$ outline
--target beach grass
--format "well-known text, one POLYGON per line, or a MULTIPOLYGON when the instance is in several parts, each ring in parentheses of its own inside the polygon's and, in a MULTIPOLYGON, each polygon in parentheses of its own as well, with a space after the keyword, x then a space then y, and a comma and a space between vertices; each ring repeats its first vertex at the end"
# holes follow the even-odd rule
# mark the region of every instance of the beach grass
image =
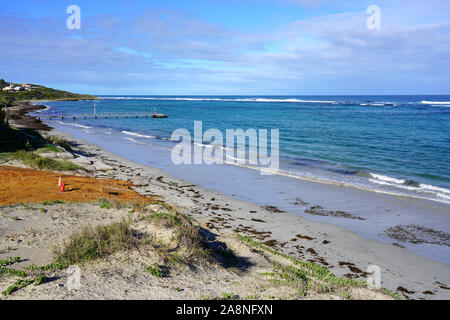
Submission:
POLYGON ((108 225, 101 225, 96 227, 88 226, 83 228, 82 230, 71 235, 68 240, 54 250, 56 262, 64 264, 74 264, 83 263, 107 256, 120 250, 136 247, 139 243, 132 233, 129 222, 123 220, 120 222, 115 222, 108 225))
POLYGON ((212 251, 207 245, 199 232, 199 227, 193 224, 192 219, 186 215, 174 211, 173 213, 163 212, 154 212, 143 216, 139 219, 149 221, 153 224, 173 231, 173 236, 169 239, 171 243, 166 243, 154 236, 147 237, 140 242, 145 245, 151 246, 161 259, 167 263, 176 265, 183 264, 192 266, 198 262, 211 262, 213 257, 212 251))
MULTIPOLYGON (((266 273, 266 275, 272 277, 270 280, 275 283, 293 286, 299 288, 300 295, 306 295, 310 292, 323 293, 341 291, 347 287, 367 287, 367 283, 363 281, 338 277, 328 269, 312 262, 302 261, 294 257, 269 247, 255 240, 250 237, 237 234, 237 238, 253 247, 261 249, 275 255, 280 256, 291 261, 295 266, 285 266, 275 263, 271 273, 266 273)), ((396 299, 402 298, 394 291, 383 288, 379 288, 380 291, 387 294, 396 299)), ((348 294, 345 290, 342 294, 345 299, 348 294)), ((350 295, 347 299, 351 299, 350 295)))
POLYGON ((14 153, 10 152, 2 152, 4 153, 0 153, 0 161, 5 162, 12 160, 14 157, 14 153))
POLYGON ((67 150, 71 150, 71 147, 69 141, 67 141, 67 140, 57 136, 48 136, 47 139, 55 145, 59 146, 67 150))
POLYGON ((309 277, 323 281, 325 281, 331 284, 346 285, 351 285, 366 286, 366 282, 356 280, 337 277, 337 276, 326 268, 314 263, 306 261, 302 261, 292 256, 286 254, 282 252, 269 247, 247 236, 240 235, 238 234, 237 236, 240 240, 249 244, 254 247, 262 249, 274 255, 278 255, 291 261, 295 265, 296 265, 306 272, 309 277))
POLYGON ((107 199, 101 198, 103 199, 99 199, 99 207, 103 209, 111 209, 112 205, 112 202, 107 199))
POLYGON ((83 170, 81 167, 69 161, 63 160, 56 160, 45 157, 40 156, 32 152, 21 150, 14 153, 13 157, 21 161, 26 165, 35 168, 41 169, 45 169, 59 171, 66 171, 83 170))
POLYGON ((52 136, 45 138, 37 131, 33 129, 23 128, 17 128, 7 125, 3 125, 0 129, 0 161, 5 160, 3 159, 9 160, 14 157, 14 154, 19 151, 25 151, 30 152, 40 150, 38 149, 54 152, 61 152, 64 150, 71 151, 71 146, 69 141, 60 137, 52 136))
POLYGON ((182 226, 183 223, 182 219, 175 214, 173 214, 162 212, 156 212, 150 214, 143 217, 143 219, 150 219, 154 221, 158 221, 162 224, 167 227, 180 226, 182 226))
MULTIPOLYGON (((102 225, 95 227, 87 226, 74 233, 60 245, 54 248, 54 264, 65 266, 73 264, 81 264, 105 257, 120 251, 124 251, 141 247, 151 249, 164 263, 177 265, 181 264, 193 266, 198 261, 211 261, 213 257, 211 249, 205 243, 199 232, 199 227, 192 224, 192 219, 180 213, 164 213, 156 212, 139 219, 141 221, 148 221, 173 232, 173 237, 167 242, 152 235, 142 239, 135 235, 131 227, 130 221, 115 222, 107 225, 102 225)), ((110 208, 111 204, 107 199, 101 199, 100 208, 110 208)), ((51 268, 34 266, 35 270, 39 269, 44 270, 51 268)))
POLYGON ((60 204, 64 204, 65 202, 66 201, 58 200, 50 200, 52 201, 46 200, 48 201, 41 202, 41 205, 49 205, 60 204))
POLYGON ((212 261, 212 250, 205 245, 203 239, 199 233, 199 228, 190 222, 185 222, 180 226, 176 228, 175 235, 176 239, 178 248, 182 248, 184 250, 186 259, 191 263, 195 261, 212 261))
POLYGON ((58 153, 63 151, 59 148, 51 144, 47 144, 41 149, 38 150, 44 150, 58 153))

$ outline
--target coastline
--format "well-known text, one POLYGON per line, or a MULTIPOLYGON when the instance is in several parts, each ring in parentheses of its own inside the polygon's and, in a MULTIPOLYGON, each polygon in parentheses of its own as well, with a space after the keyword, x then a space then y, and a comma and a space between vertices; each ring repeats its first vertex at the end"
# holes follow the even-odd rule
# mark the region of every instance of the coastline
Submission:
POLYGON ((116 179, 132 182, 135 186, 134 190, 143 195, 162 198, 168 203, 196 219, 206 229, 229 235, 236 233, 249 236, 273 248, 305 261, 310 261, 327 268, 337 275, 354 279, 365 280, 367 266, 374 264, 381 268, 381 285, 402 295, 406 298, 417 299, 444 299, 449 297, 450 266, 413 253, 401 247, 366 239, 341 227, 318 221, 303 218, 271 206, 264 206, 230 197, 219 192, 205 189, 186 180, 178 179, 162 170, 138 163, 112 153, 96 145, 74 137, 66 132, 53 130, 41 133, 45 136, 49 134, 59 136, 72 141, 76 141, 77 149, 94 161, 99 161, 114 169, 103 171, 91 171, 90 175, 97 178, 116 179))
POLYGON ((7 108, 7 114, 9 122, 12 125, 19 128, 24 128, 38 130, 43 130, 47 131, 51 130, 51 128, 35 117, 28 115, 29 112, 35 112, 38 110, 43 110, 47 108, 46 106, 39 104, 33 104, 28 101, 15 101, 15 104, 11 107, 7 108))
MULTIPOLYGON (((36 149, 33 154, 50 163, 63 163, 51 159, 82 159, 86 170, 78 166, 67 171, 56 171, 50 167, 31 169, 13 157, 0 166, 2 179, 0 204, 0 299, 78 299, 218 299, 222 300, 239 299, 253 300, 258 299, 364 299, 391 300, 400 296, 384 288, 376 289, 367 287, 365 282, 336 277, 333 273, 317 264, 302 261, 273 249, 273 244, 259 242, 242 234, 219 231, 208 222, 198 220, 184 207, 178 207, 157 195, 146 195, 133 190, 139 187, 149 187, 152 191, 157 188, 156 183, 149 185, 139 184, 138 178, 150 167, 135 173, 131 163, 115 161, 111 155, 101 154, 96 146, 60 139, 71 146, 61 149, 55 147, 36 149), (67 187, 56 188, 57 177, 62 177, 67 187), (119 175, 127 177, 127 181, 113 179, 119 175), (79 285, 72 283, 72 277, 78 277, 79 285), (86 162, 94 162, 91 169, 86 162), (104 161, 116 163, 109 166, 104 161)), ((162 176, 156 176, 155 180, 163 184, 162 189, 167 190, 162 176)), ((184 200, 195 202, 198 195, 188 196, 184 200)), ((225 205, 224 211, 232 210, 225 205)), ((188 191, 195 187, 187 185, 188 191)), ((175 185, 171 181, 169 190, 175 185)))
POLYGON ((39 110, 44 110, 48 108, 41 103, 52 101, 70 101, 93 100, 97 100, 102 99, 97 97, 89 97, 87 98, 67 98, 39 100, 18 100, 14 101, 14 105, 7 108, 7 115, 9 119, 10 124, 18 128, 23 128, 37 130, 50 131, 51 127, 42 122, 41 120, 36 117, 28 115, 28 113, 33 112, 39 112, 39 110))
POLYGON ((74 137, 95 144, 110 152, 138 163, 160 169, 173 176, 199 185, 208 190, 216 190, 229 197, 265 206, 277 207, 281 211, 289 212, 309 220, 323 222, 339 226, 356 233, 364 238, 403 247, 415 253, 448 265, 450 264, 450 235, 445 232, 446 220, 450 211, 450 205, 406 196, 397 196, 338 185, 291 178, 278 175, 263 176, 257 171, 238 166, 218 165, 173 165, 170 154, 172 145, 165 144, 165 140, 130 138, 128 133, 74 123, 70 121, 60 122, 50 122, 58 129, 69 133, 74 137))
POLYGON ((68 133, 60 131, 51 132, 66 139, 77 141, 84 152, 100 160, 107 165, 117 169, 113 171, 93 172, 93 176, 100 178, 111 178, 132 181, 135 185, 135 190, 143 195, 163 197, 170 204, 180 208, 203 224, 222 232, 236 232, 253 237, 277 249, 301 259, 321 264, 339 276, 364 279, 366 268, 373 263, 381 268, 381 284, 386 288, 413 299, 442 299, 449 298, 450 266, 413 253, 401 247, 366 239, 341 227, 321 222, 309 220, 287 212, 279 212, 274 208, 235 199, 177 178, 159 169, 137 163, 109 152, 95 145, 73 137, 68 133))

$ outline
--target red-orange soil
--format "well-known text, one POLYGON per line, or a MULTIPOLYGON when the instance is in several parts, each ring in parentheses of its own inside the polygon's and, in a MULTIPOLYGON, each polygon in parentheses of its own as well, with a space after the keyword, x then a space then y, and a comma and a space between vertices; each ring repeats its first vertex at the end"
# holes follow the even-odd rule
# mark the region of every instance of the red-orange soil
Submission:
POLYGON ((65 183, 65 192, 60 192, 60 188, 58 182, 60 174, 52 172, 6 166, 0 166, 0 205, 4 205, 24 203, 36 203, 55 200, 87 202, 103 198, 108 199, 113 199, 125 202, 138 202, 140 203, 152 201, 154 198, 143 196, 132 189, 132 183, 124 181, 108 179, 100 179, 68 175, 63 175, 62 179, 65 183))

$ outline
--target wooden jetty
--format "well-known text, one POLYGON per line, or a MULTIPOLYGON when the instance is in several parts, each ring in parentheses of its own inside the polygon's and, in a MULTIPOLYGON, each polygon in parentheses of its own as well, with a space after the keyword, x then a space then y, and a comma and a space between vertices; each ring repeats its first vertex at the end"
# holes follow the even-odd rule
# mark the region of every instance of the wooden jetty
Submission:
POLYGON ((167 118, 168 116, 163 114, 157 113, 104 113, 100 114, 64 114, 56 115, 36 116, 37 119, 42 120, 80 120, 95 119, 93 120, 102 119, 108 119, 131 118, 167 118))

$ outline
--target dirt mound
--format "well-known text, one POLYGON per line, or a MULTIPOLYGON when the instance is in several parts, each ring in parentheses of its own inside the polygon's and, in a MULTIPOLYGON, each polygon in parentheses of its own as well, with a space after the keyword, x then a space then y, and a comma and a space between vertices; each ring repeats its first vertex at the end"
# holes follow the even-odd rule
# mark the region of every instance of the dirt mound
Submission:
POLYGON ((0 190, 0 205, 5 205, 23 203, 34 203, 46 201, 60 200, 67 201, 90 201, 102 198, 134 202, 148 202, 154 200, 153 198, 141 195, 131 188, 133 185, 129 182, 117 180, 111 180, 99 179, 69 175, 63 175, 62 178, 65 183, 65 192, 60 192, 58 185, 59 173, 5 166, 0 166, 0 175, 1 179, 0 190))

